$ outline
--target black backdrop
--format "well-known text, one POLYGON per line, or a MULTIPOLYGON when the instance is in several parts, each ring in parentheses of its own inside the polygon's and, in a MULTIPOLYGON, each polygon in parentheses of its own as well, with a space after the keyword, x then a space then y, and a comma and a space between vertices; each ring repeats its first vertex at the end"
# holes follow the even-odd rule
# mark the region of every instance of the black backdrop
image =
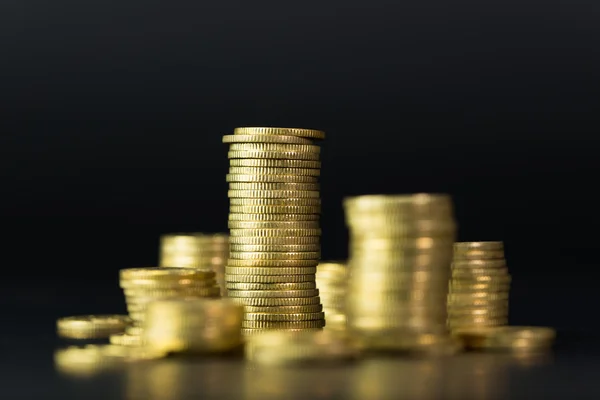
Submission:
POLYGON ((597 192, 600 68, 598 2, 589 1, 551 2, 517 1, 334 1, 304 2, 190 1, 59 1, 19 0, 0 4, 0 93, 3 127, 0 132, 1 209, 4 298, 9 306, 50 321, 61 313, 123 311, 116 276, 119 268, 156 264, 159 234, 172 231, 225 231, 228 207, 225 179, 228 163, 221 136, 237 126, 289 126, 322 129, 329 135, 323 146, 323 257, 345 258, 348 242, 341 202, 344 196, 369 193, 449 192, 454 196, 461 240, 504 240, 513 278, 512 323, 548 324, 569 329, 596 327, 589 310, 596 303, 598 196, 597 192))

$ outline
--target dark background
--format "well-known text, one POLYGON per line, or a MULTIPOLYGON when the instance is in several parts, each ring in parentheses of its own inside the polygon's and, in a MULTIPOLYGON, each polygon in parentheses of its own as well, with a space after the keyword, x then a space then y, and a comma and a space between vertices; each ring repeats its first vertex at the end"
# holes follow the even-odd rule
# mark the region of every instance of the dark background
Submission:
POLYGON ((50 333, 57 315, 124 311, 117 280, 117 269, 156 264, 159 234, 174 231, 225 231, 228 208, 225 179, 228 163, 221 137, 237 126, 286 126, 322 129, 329 135, 323 145, 323 257, 345 258, 348 242, 341 202, 344 196, 369 193, 448 192, 454 196, 460 240, 505 240, 508 263, 514 278, 511 308, 512 323, 550 325, 567 330, 590 329, 599 324, 591 315, 597 300, 596 289, 599 213, 597 187, 599 139, 600 4, 596 1, 408 1, 313 1, 291 2, 222 1, 68 1, 14 0, 0 4, 0 107, 2 111, 0 145, 3 298, 7 309, 17 310, 20 319, 43 324, 50 333))

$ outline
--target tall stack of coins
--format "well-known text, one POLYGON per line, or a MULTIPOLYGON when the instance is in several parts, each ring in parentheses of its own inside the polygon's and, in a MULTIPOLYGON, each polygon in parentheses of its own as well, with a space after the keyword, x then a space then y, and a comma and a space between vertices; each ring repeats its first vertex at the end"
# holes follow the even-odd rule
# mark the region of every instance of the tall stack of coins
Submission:
POLYGON ((316 278, 317 286, 319 290, 327 325, 325 329, 329 330, 344 331, 346 328, 346 300, 348 272, 347 263, 338 261, 328 261, 320 263, 317 267, 316 278))
POLYGON ((226 270, 228 296, 244 306, 246 312, 242 325, 244 335, 266 330, 290 330, 321 329, 325 323, 315 278, 316 267, 320 258, 320 195, 318 179, 320 172, 320 147, 315 144, 316 140, 324 139, 324 133, 316 130, 289 128, 259 128, 236 128, 233 135, 225 135, 222 142, 229 143, 230 170, 228 175, 230 206, 229 222, 230 234, 230 252, 226 270))
POLYGON ((452 264, 452 275, 448 297, 448 326, 453 331, 468 328, 497 326, 506 325, 508 321, 508 302, 511 278, 506 265, 503 242, 497 241, 491 242, 459 242, 454 244, 454 256, 452 264))
POLYGON ((213 234, 205 233, 175 233, 162 235, 160 239, 159 267, 190 268, 211 270, 216 273, 216 279, 221 289, 221 295, 226 296, 224 274, 225 265, 228 257, 229 248, 228 235, 224 233, 217 233, 213 234))
POLYGON ((175 268, 132 268, 120 270, 120 285, 124 291, 128 312, 134 326, 126 329, 125 336, 111 337, 111 343, 128 344, 137 344, 142 333, 146 310, 149 303, 157 300, 177 298, 191 298, 220 297, 220 291, 217 285, 214 272, 195 269, 175 268))
POLYGON ((367 349, 378 350, 411 350, 412 344, 420 342, 414 338, 419 335, 434 335, 447 336, 446 321, 447 317, 446 306, 452 249, 456 230, 452 201, 449 195, 416 194, 412 195, 368 195, 348 198, 344 200, 346 219, 350 232, 350 248, 347 320, 348 329, 355 333, 367 349))

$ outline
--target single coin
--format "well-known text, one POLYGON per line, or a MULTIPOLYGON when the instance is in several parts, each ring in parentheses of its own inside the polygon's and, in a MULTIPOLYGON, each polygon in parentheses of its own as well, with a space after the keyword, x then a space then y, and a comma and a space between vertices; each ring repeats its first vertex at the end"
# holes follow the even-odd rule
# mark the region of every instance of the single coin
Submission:
POLYGON ((323 306, 320 304, 314 304, 316 305, 294 306, 245 306, 246 313, 262 313, 283 314, 306 313, 317 313, 323 311, 323 306))
POLYGON ((556 337, 556 332, 553 328, 543 327, 507 326, 494 332, 487 338, 485 347, 491 349, 509 349, 515 351, 537 351, 550 349, 556 337))
POLYGON ((506 293, 499 293, 477 292, 473 292, 471 293, 450 293, 448 296, 449 301, 456 301, 460 302, 463 301, 467 301, 476 299, 499 300, 506 300, 510 296, 506 293))
POLYGON ((296 206, 292 205, 288 206, 255 206, 251 205, 249 206, 240 205, 242 206, 234 205, 230 205, 230 213, 255 214, 320 214, 321 210, 321 206, 296 206))
POLYGON ((504 250, 467 250, 458 252, 455 249, 454 254, 454 261, 469 260, 504 260, 504 250))
POLYGON ((254 328, 242 328, 241 333, 247 337, 251 337, 252 335, 263 334, 266 332, 271 332, 275 331, 280 332, 284 332, 288 334, 293 334, 298 333, 323 331, 323 328, 264 328, 260 329, 254 328))
POLYGON ((280 283, 315 282, 315 276, 312 274, 290 275, 239 275, 229 274, 226 278, 226 282, 231 283, 254 283, 259 284, 280 283))
POLYGON ((470 284, 461 284, 457 282, 452 282, 449 287, 450 291, 454 293, 471 292, 508 292, 510 289, 510 284, 502 283, 492 283, 470 284))
POLYGON ((238 214, 230 213, 228 220, 231 221, 253 221, 260 222, 285 221, 289 222, 294 221, 320 221, 320 214, 238 214))
POLYGON ((487 307, 492 308, 509 307, 508 298, 504 299, 499 299, 495 298, 491 299, 483 298, 469 298, 456 301, 458 300, 448 299, 448 308, 465 307, 487 307))
POLYGON ((149 279, 140 279, 120 280, 120 287, 130 289, 166 290, 173 289, 191 289, 208 288, 213 286, 217 283, 215 279, 211 278, 212 279, 203 279, 199 280, 193 279, 183 279, 175 280, 171 279, 166 281, 160 281, 149 279))
POLYGON ((319 289, 306 289, 304 290, 229 290, 227 295, 231 298, 291 298, 314 297, 319 295, 319 289))
POLYGON ((228 228, 233 229, 320 229, 320 221, 228 221, 228 228))
POLYGON ((285 322, 307 321, 318 320, 322 320, 326 317, 323 312, 304 313, 257 313, 246 312, 244 316, 246 321, 262 321, 285 322))
POLYGON ((125 329, 125 333, 132 336, 138 336, 142 335, 143 331, 143 328, 139 326, 130 325, 125 329))
POLYGON ((496 260, 458 260, 454 259, 451 265, 452 269, 483 269, 490 268, 488 269, 506 268, 506 259, 496 260))
POLYGON ((229 170, 229 174, 242 175, 249 175, 254 176, 258 175, 262 176, 269 175, 276 175, 289 176, 289 175, 318 177, 321 173, 320 168, 296 168, 274 167, 235 167, 231 166, 229 170))
POLYGON ((264 191, 268 192, 275 191, 318 191, 321 186, 317 183, 297 183, 275 182, 230 182, 228 187, 232 190, 249 191, 264 191))
POLYGON ((325 326, 325 319, 316 319, 318 320, 304 321, 242 321, 242 328, 308 328, 321 328, 325 326))
POLYGON ((490 318, 501 317, 507 317, 509 312, 507 307, 497 308, 455 308, 449 307, 448 310, 449 318, 463 318, 477 317, 475 318, 484 317, 490 318))
POLYGON ((230 201, 230 205, 253 206, 321 206, 321 198, 231 198, 230 201))
POLYGON ((262 134, 254 135, 246 135, 236 134, 234 135, 224 135, 222 139, 223 143, 269 143, 292 144, 298 144, 309 145, 313 143, 313 140, 306 138, 296 136, 276 135, 266 135, 262 134))
POLYGON ((148 268, 132 268, 120 270, 120 276, 121 280, 142 279, 160 279, 164 280, 173 279, 179 279, 186 278, 191 279, 195 278, 200 279, 207 279, 214 278, 216 272, 210 271, 186 268, 173 268, 152 267, 148 268))
POLYGON ((320 161, 320 155, 318 152, 294 151, 261 151, 257 150, 239 151, 236 150, 227 152, 228 159, 266 159, 293 160, 316 161, 320 161))
POLYGON ((303 198, 316 198, 320 197, 320 192, 317 190, 247 190, 236 190, 232 189, 228 191, 228 197, 231 198, 290 198, 294 197, 303 198))
POLYGON ((109 343, 114 345, 125 346, 141 346, 143 342, 142 341, 141 336, 136 335, 136 336, 123 333, 117 334, 110 335, 109 339, 109 343))
POLYGON ((305 282, 283 283, 248 283, 228 282, 226 286, 228 290, 295 290, 316 289, 316 282, 305 282))
POLYGON ((308 145, 286 144, 260 143, 235 143, 230 145, 230 151, 261 151, 284 152, 305 152, 320 153, 321 147, 317 145, 308 145))
POLYGON ((241 236, 244 237, 248 237, 252 236, 259 237, 282 237, 297 236, 301 237, 308 236, 317 236, 321 235, 321 229, 285 229, 230 229, 230 233, 231 237, 241 236))
POLYGON ((248 245, 232 244, 229 249, 233 252, 320 252, 321 247, 320 244, 290 245, 248 245))
POLYGON ((300 168, 321 169, 321 162, 317 160, 307 160, 285 159, 252 158, 248 159, 239 158, 241 159, 230 159, 229 162, 230 167, 249 167, 272 168, 300 168))
POLYGON ((452 285, 455 282, 462 285, 475 284, 503 284, 508 285, 511 281, 511 276, 507 274, 508 275, 478 275, 466 277, 453 277, 451 280, 452 285))
POLYGON ((496 317, 492 318, 484 317, 456 317, 448 318, 448 327, 453 330, 457 328, 463 327, 482 326, 495 326, 506 325, 508 322, 508 317, 504 316, 505 317, 496 317))
POLYGON ((276 237, 252 236, 236 236, 230 238, 231 245, 302 245, 311 245, 320 244, 320 236, 280 236, 276 237))
POLYGON ((234 135, 279 135, 292 136, 305 137, 315 139, 325 139, 325 132, 312 129, 296 128, 272 127, 239 127, 234 129, 234 135))
POLYGON ((320 298, 317 296, 313 297, 299 297, 295 298, 291 297, 278 297, 267 298, 245 297, 247 298, 239 297, 231 297, 231 300, 239 304, 247 306, 295 306, 316 305, 321 303, 320 298))
POLYGON ((472 278, 480 276, 493 277, 509 276, 507 268, 503 267, 504 268, 460 268, 452 269, 451 273, 452 279, 461 278, 472 278))
POLYGON ((154 298, 177 297, 181 297, 185 296, 192 297, 212 297, 219 293, 219 287, 213 287, 201 288, 179 289, 181 290, 173 289, 156 290, 142 289, 124 289, 124 296, 140 298, 147 298, 149 299, 154 298))
POLYGON ((227 267, 267 267, 279 269, 283 268, 294 267, 315 267, 318 263, 318 257, 313 259, 267 259, 269 260, 261 259, 229 259, 227 263, 227 267))
POLYGON ((318 185, 318 178, 312 176, 290 175, 253 175, 231 174, 226 174, 226 182, 237 183, 298 183, 313 184, 318 185))
POLYGON ((460 252, 460 251, 481 250, 504 250, 504 245, 502 241, 483 241, 481 242, 458 242, 454 243, 454 250, 460 252))
POLYGON ((226 279, 232 279, 229 275, 274 276, 299 275, 314 275, 316 271, 316 266, 300 267, 293 266, 291 267, 272 267, 234 266, 225 266, 226 279))
POLYGON ((132 322, 130 317, 125 315, 84 315, 82 316, 75 316, 60 318, 57 321, 57 333, 60 337, 74 339, 84 339, 107 338, 112 334, 123 332, 128 325, 132 322))
POLYGON ((315 260, 320 258, 320 251, 304 252, 257 252, 241 251, 243 252, 230 251, 229 255, 229 259, 250 260, 284 260, 288 261, 295 260, 315 260))

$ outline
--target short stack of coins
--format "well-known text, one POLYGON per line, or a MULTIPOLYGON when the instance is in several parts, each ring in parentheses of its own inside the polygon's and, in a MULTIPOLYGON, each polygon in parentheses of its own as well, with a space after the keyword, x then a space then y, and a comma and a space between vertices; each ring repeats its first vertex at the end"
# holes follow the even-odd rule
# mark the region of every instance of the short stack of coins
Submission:
POLYGON ((120 285, 123 289, 130 318, 134 325, 126 329, 126 336, 111 338, 111 342, 125 344, 136 344, 142 332, 145 318, 145 312, 149 303, 158 300, 177 298, 207 298, 220 297, 220 290, 216 282, 214 272, 196 269, 180 268, 162 268, 136 268, 124 269, 120 271, 120 285))
POLYGON ((508 272, 505 259, 503 242, 497 241, 489 242, 459 242, 454 244, 454 255, 451 270, 452 275, 448 297, 448 326, 453 331, 483 327, 500 326, 508 324, 508 305, 511 277, 508 272))
POLYGON ((323 261, 317 265, 316 279, 317 287, 319 290, 325 316, 327 330, 345 331, 346 327, 346 299, 348 272, 347 263, 344 261, 323 261))
POLYGON ((453 214, 453 204, 449 195, 416 194, 412 195, 369 195, 347 198, 343 201, 350 234, 350 247, 347 313, 348 328, 368 350, 413 350, 411 343, 419 343, 419 335, 437 335, 441 338, 448 337, 446 302, 452 255, 452 247, 456 233, 456 225, 453 214))
POLYGON ((164 267, 201 269, 211 270, 216 273, 216 279, 221 289, 221 295, 226 296, 224 274, 225 266, 227 261, 229 249, 228 235, 224 233, 174 233, 162 235, 160 239, 159 266, 164 267))
POLYGON ((226 271, 226 285, 229 297, 245 307, 245 315, 242 325, 244 335, 267 330, 296 330, 321 329, 325 324, 324 315, 315 281, 316 267, 320 258, 320 189, 318 181, 320 174, 320 148, 315 142, 324 138, 324 133, 316 130, 291 128, 246 127, 234 129, 234 135, 225 135, 222 142, 230 144, 228 155, 230 167, 228 176, 230 205, 229 223, 230 233, 230 251, 226 271))

